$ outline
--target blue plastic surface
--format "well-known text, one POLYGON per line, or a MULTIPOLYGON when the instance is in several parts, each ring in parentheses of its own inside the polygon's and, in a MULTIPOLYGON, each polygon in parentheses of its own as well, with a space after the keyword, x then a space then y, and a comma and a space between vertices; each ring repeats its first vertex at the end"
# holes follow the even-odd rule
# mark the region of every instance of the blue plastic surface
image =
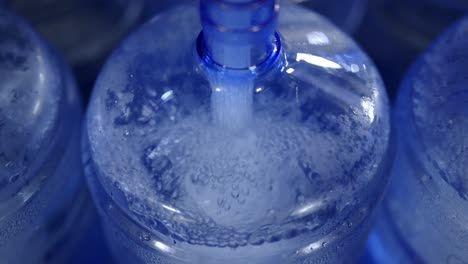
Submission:
POLYGON ((407 75, 401 89, 394 122, 399 138, 398 154, 393 170, 392 184, 379 215, 379 223, 369 242, 370 249, 377 263, 468 263, 467 245, 468 241, 468 174, 468 136, 468 81, 466 71, 468 63, 468 18, 464 18, 443 34, 430 49, 426 51, 413 66, 407 75))
POLYGON ((334 23, 343 30, 350 34, 354 33, 358 28, 361 24, 363 18, 367 8, 367 4, 368 0, 329 0, 325 1, 321 0, 290 0, 293 2, 300 4, 317 12, 327 17, 334 23))
POLYGON ((275 1, 222 1, 206 0, 200 24, 198 7, 182 6, 156 17, 127 39, 108 61, 97 81, 88 111, 84 137, 84 157, 88 181, 101 214, 108 241, 116 259, 122 263, 311 263, 322 261, 328 263, 349 263, 360 256, 371 223, 370 218, 387 182, 390 122, 387 98, 380 79, 371 62, 348 37, 320 16, 296 5, 281 3, 277 24, 275 1))
POLYGON ((81 109, 76 87, 68 70, 49 48, 44 43, 23 21, 0 8, 0 192, 0 263, 62 263, 70 255, 87 223, 89 209, 92 205, 84 185, 84 178, 81 172, 79 140, 81 109))

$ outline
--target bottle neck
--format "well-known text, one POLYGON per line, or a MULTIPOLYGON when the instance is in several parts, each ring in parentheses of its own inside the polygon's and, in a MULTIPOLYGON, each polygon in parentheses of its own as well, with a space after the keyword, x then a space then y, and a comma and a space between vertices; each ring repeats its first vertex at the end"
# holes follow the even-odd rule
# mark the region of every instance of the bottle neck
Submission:
POLYGON ((203 55, 208 57, 213 62, 225 68, 236 69, 247 69, 260 64, 269 58, 271 54, 275 51, 275 35, 278 7, 275 0, 201 0, 200 11, 203 30, 201 34, 202 39, 200 44, 203 55))

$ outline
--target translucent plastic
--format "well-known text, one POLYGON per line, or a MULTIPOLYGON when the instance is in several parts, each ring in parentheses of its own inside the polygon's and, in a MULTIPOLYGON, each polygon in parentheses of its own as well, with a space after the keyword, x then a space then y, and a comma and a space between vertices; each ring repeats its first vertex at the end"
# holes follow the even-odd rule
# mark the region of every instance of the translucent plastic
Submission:
POLYGON ((13 10, 25 18, 50 42, 62 53, 65 59, 74 69, 80 84, 87 95, 93 84, 96 76, 105 59, 121 39, 141 21, 144 1, 141 0, 32 0, 0 0, 13 10))
POLYGON ((465 18, 441 36, 435 43, 413 66, 403 84, 397 107, 395 122, 399 135, 399 149, 393 172, 392 184, 379 218, 379 225, 370 242, 371 250, 378 263, 468 263, 468 253, 467 249, 468 239, 468 136, 468 82, 465 68, 468 64, 468 18, 465 18))
MULTIPOLYGON (((258 29, 244 32, 238 23, 251 15, 248 8, 263 8, 247 3, 230 1, 243 15, 228 17, 232 10, 222 13, 207 11, 209 21, 225 25, 226 38, 216 38, 208 28, 202 35, 197 7, 182 6, 156 17, 127 39, 108 61, 97 81, 88 112, 84 138, 84 157, 87 177, 95 200, 100 209, 109 244, 117 261, 124 263, 349 263, 359 257, 370 226, 370 216, 379 200, 387 180, 389 133, 389 119, 386 95, 380 79, 372 64, 350 39, 320 16, 301 7, 281 3, 276 35, 272 29, 272 40, 264 30, 269 30, 271 12, 246 21, 245 27, 258 29), (249 57, 253 65, 242 69, 234 58, 219 61, 224 56, 249 57), (254 32, 260 32, 269 48, 262 48, 254 32), (268 52, 267 56, 258 56, 252 45, 268 52), (257 23, 266 26, 257 28, 248 23, 257 23), (205 43, 205 39, 217 39, 211 44, 205 43)), ((269 11, 274 11, 271 1, 261 1, 269 11)))
POLYGON ((366 10, 367 4, 367 0, 326 0, 328 1, 320 0, 290 0, 293 2, 300 4, 317 12, 327 17, 328 18, 339 27, 349 33, 355 32, 361 23, 366 10))
POLYGON ((200 0, 145 0, 145 8, 144 12, 146 18, 151 18, 156 15, 164 11, 181 4, 196 3, 200 2, 198 1, 200 0))
POLYGON ((80 108, 76 88, 68 71, 43 42, 23 21, 0 9, 0 182, 0 263, 16 264, 33 263, 62 263, 72 250, 87 222, 88 208, 92 204, 84 187, 84 179, 81 171, 79 150, 80 108))
POLYGON ((386 84, 391 99, 395 99, 401 81, 408 67, 417 57, 441 32, 462 16, 468 12, 468 2, 465 0, 375 0, 369 2, 369 9, 362 25, 356 35, 360 43, 363 47, 370 55, 376 63, 386 84))

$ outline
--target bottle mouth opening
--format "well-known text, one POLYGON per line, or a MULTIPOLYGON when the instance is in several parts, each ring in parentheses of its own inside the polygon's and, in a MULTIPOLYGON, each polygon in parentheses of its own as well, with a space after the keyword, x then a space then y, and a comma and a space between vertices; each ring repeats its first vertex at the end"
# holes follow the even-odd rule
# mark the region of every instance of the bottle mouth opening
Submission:
POLYGON ((228 70, 245 71, 249 72, 253 74, 258 74, 263 72, 265 68, 267 68, 274 63, 280 56, 282 49, 282 45, 280 36, 276 31, 274 34, 274 38, 272 42, 272 49, 270 53, 265 57, 265 59, 255 65, 247 67, 241 67, 237 68, 233 67, 229 67, 218 62, 214 60, 212 55, 209 50, 206 46, 204 38, 203 30, 198 36, 196 42, 196 51, 203 64, 208 65, 208 68, 213 68, 217 70, 228 70))

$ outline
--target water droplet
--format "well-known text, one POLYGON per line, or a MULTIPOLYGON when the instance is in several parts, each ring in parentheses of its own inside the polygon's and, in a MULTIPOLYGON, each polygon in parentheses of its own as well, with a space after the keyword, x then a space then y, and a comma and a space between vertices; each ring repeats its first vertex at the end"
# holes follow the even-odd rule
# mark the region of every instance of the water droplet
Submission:
POLYGON ((217 200, 217 202, 218 206, 223 207, 225 203, 225 200, 220 198, 220 199, 217 200))
POLYGON ((305 198, 302 194, 298 194, 300 195, 297 195, 296 199, 297 203, 301 204, 305 202, 305 198))
POLYGON ((351 228, 353 224, 352 222, 348 221, 344 221, 343 224, 343 226, 348 226, 346 227, 351 228))
POLYGON ((447 127, 448 129, 452 129, 453 127, 453 125, 454 123, 452 119, 451 119, 447 121, 447 127))
POLYGON ((199 180, 199 175, 195 173, 193 175, 192 173, 190 177, 192 182, 192 183, 197 184, 199 180))
POLYGON ((20 175, 21 174, 16 174, 12 175, 9 179, 9 183, 13 183, 17 181, 20 175))
POLYGON ((245 204, 246 200, 242 198, 243 199, 238 199, 238 203, 241 205, 245 204))
POLYGON ((150 241, 151 239, 151 238, 150 234, 145 233, 140 235, 140 239, 143 241, 150 241))
POLYGON ((354 115, 358 115, 359 113, 359 109, 356 107, 352 105, 351 104, 350 108, 352 112, 354 115))
POLYGON ((272 192, 274 188, 273 185, 269 184, 267 190, 271 192, 271 190, 272 192))

